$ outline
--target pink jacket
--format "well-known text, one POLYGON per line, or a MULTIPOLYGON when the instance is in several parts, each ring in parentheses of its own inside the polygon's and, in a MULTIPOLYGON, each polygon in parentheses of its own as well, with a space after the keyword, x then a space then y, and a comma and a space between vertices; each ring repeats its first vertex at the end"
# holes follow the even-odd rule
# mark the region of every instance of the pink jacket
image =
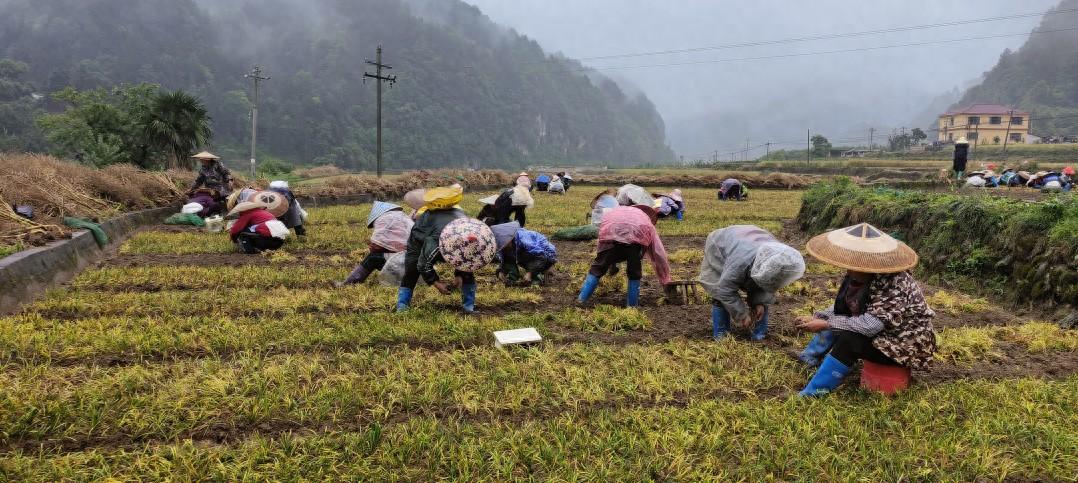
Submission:
POLYGON ((600 252, 609 248, 615 242, 626 244, 637 244, 645 247, 645 254, 653 266, 660 281, 665 285, 672 281, 667 254, 656 228, 647 214, 637 208, 626 206, 620 206, 605 213, 602 218, 599 229, 598 248, 600 252))

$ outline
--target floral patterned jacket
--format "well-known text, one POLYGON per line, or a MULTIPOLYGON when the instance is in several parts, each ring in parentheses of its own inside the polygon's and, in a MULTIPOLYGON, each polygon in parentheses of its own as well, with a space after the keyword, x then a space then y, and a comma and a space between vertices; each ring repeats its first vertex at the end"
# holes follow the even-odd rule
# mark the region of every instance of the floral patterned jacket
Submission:
POLYGON ((907 272, 897 274, 879 275, 871 282, 867 312, 883 322, 883 329, 873 340, 874 346, 887 356, 907 367, 918 369, 926 369, 930 364, 937 346, 932 321, 935 314, 928 305, 920 288, 915 279, 907 272))

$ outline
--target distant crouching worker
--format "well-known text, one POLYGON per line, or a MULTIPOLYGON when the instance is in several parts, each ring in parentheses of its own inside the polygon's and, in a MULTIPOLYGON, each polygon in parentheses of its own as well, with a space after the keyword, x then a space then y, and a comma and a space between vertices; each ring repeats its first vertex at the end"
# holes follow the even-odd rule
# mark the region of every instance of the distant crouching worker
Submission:
POLYGON ((910 368, 923 369, 929 366, 936 348, 936 340, 932 323, 934 313, 929 307, 918 284, 908 271, 917 265, 918 255, 910 247, 866 223, 822 234, 807 243, 808 252, 820 261, 849 270, 842 281, 832 308, 800 319, 800 329, 818 333, 799 358, 807 364, 821 366, 801 393, 802 397, 827 394, 837 388, 859 360, 865 360, 864 378, 873 367, 882 366, 884 370, 904 370, 907 383, 910 368))
POLYGON ((657 210, 660 218, 673 217, 680 221, 683 220, 684 204, 681 189, 675 189, 670 193, 658 196, 659 204, 657 210))
POLYGON ((736 225, 714 231, 707 237, 700 272, 699 280, 712 298, 712 334, 716 341, 726 336, 732 325, 751 331, 751 339, 762 340, 767 336, 769 306, 775 303, 776 293, 785 286, 801 278, 805 270, 805 263, 799 251, 778 241, 771 233, 759 227, 750 225, 736 225), (742 300, 741 291, 746 294, 747 300, 742 300))
POLYGON ((551 176, 546 174, 541 174, 535 179, 536 189, 539 191, 546 191, 551 181, 551 176))
POLYGON ((739 180, 732 178, 728 178, 722 182, 719 189, 718 198, 723 201, 727 201, 732 200, 741 201, 743 197, 744 186, 739 180))
POLYGON ((627 266, 628 288, 626 296, 626 305, 632 307, 639 306, 640 285, 642 274, 642 259, 646 256, 651 262, 660 281, 665 287, 669 287, 672 281, 667 254, 655 226, 657 215, 652 207, 647 205, 618 206, 603 214, 599 229, 597 252, 578 297, 578 303, 585 303, 591 296, 597 287, 602 276, 618 263, 626 262, 627 266))

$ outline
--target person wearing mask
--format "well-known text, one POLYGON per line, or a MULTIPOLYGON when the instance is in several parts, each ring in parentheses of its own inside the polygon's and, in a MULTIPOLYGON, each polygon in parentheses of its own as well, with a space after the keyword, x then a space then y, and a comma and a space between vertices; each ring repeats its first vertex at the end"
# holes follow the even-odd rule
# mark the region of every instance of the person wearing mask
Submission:
POLYGON ((799 251, 778 241, 771 233, 759 227, 750 225, 735 225, 711 232, 705 242, 704 257, 701 263, 699 280, 712 299, 712 335, 715 340, 723 339, 733 326, 750 332, 752 339, 758 341, 767 337, 769 306, 774 304, 778 290, 802 277, 805 270, 805 263, 799 251))
POLYGON ((926 369, 931 363, 936 347, 936 337, 932 323, 934 313, 927 303, 920 287, 909 271, 917 265, 918 255, 913 249, 867 223, 819 234, 807 243, 807 252, 820 261, 847 270, 831 308, 799 319, 799 328, 817 334, 799 358, 811 366, 819 365, 819 369, 801 392, 800 396, 819 396, 835 391, 859 360, 866 360, 866 369, 871 364, 910 369, 926 369))

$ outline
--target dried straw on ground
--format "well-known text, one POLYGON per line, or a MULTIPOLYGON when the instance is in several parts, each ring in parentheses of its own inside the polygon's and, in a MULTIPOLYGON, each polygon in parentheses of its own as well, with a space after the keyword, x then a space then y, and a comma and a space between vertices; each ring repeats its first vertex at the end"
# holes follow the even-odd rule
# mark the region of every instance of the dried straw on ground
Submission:
POLYGON ((130 165, 114 165, 100 170, 43 155, 21 154, 1 154, 0 159, 0 201, 7 209, 0 209, 0 243, 20 242, 34 244, 63 236, 68 230, 62 227, 62 217, 69 216, 99 220, 113 216, 125 210, 147 208, 176 202, 182 199, 183 193, 179 186, 192 182, 194 174, 186 171, 147 172, 130 165), (31 221, 21 218, 11 210, 11 205, 30 205, 35 210, 35 219, 31 221))

